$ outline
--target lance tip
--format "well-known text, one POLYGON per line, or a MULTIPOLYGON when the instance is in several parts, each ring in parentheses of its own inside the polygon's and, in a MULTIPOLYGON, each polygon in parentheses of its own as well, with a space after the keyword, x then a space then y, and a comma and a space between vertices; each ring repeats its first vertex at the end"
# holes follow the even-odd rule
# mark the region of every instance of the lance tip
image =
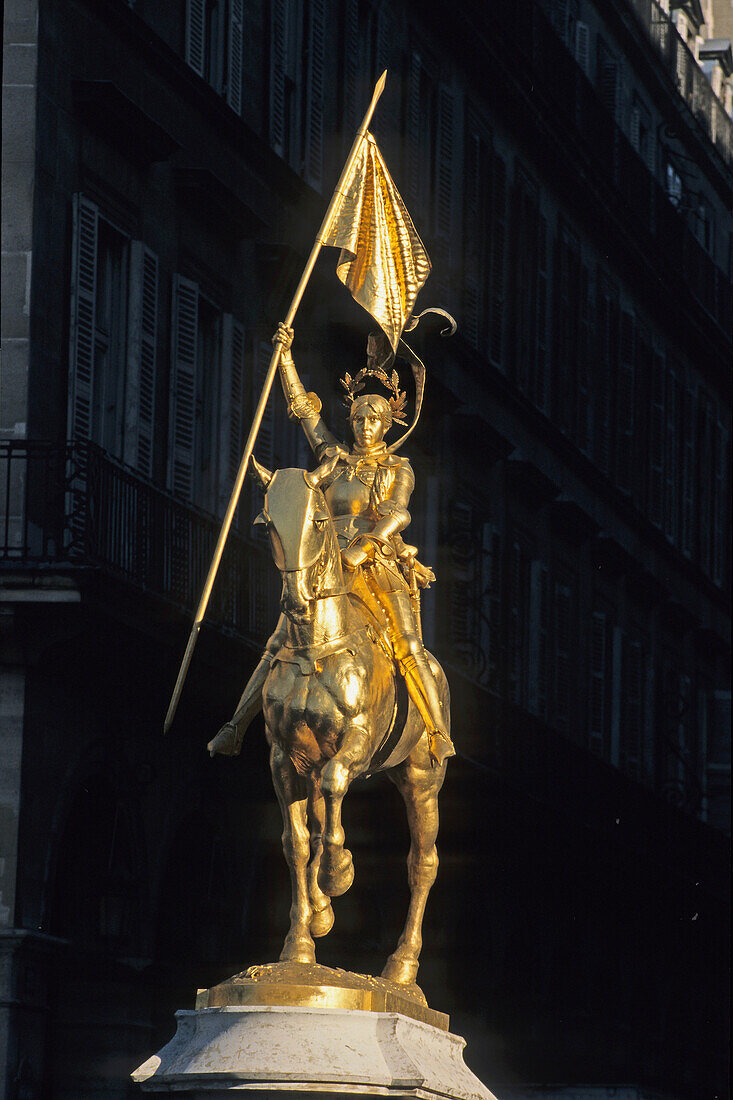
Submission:
POLYGON ((375 97, 379 97, 382 93, 386 84, 387 74, 386 68, 381 75, 375 87, 375 97))

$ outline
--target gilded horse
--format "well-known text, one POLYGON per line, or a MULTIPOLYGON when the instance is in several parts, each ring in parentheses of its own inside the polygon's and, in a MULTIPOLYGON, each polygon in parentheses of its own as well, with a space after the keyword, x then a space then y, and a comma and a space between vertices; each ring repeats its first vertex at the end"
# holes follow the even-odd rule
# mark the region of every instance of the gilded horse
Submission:
MULTIPOLYGON (((283 851, 290 871, 292 890, 289 927, 280 958, 288 961, 315 962, 314 938, 327 934, 334 922, 331 898, 343 894, 353 882, 354 872, 341 821, 342 802, 353 779, 384 770, 404 798, 411 837, 407 871, 411 895, 406 924, 381 976, 408 986, 415 982, 422 940, 421 929, 426 900, 437 873, 438 795, 445 777, 446 759, 438 764, 431 756, 427 730, 398 673, 385 636, 372 612, 354 596, 343 572, 337 535, 317 476, 300 469, 284 469, 271 473, 254 461, 254 473, 265 493, 264 509, 256 521, 265 525, 283 584, 281 606, 286 640, 273 660, 262 693, 272 778, 284 820, 283 851)), ((449 689, 443 670, 428 654, 438 686, 445 723, 449 731, 449 689)))

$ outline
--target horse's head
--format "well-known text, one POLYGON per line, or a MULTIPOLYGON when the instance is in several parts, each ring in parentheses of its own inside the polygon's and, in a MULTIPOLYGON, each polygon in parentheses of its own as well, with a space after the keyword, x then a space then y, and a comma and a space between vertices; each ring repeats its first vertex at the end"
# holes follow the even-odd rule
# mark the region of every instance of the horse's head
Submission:
POLYGON ((254 474, 265 492, 264 508, 254 522, 266 526, 274 559, 283 579, 281 607, 292 619, 301 620, 309 618, 312 611, 312 601, 333 590, 343 587, 339 547, 333 523, 317 476, 300 469, 281 469, 271 474, 258 464, 254 464, 254 474))

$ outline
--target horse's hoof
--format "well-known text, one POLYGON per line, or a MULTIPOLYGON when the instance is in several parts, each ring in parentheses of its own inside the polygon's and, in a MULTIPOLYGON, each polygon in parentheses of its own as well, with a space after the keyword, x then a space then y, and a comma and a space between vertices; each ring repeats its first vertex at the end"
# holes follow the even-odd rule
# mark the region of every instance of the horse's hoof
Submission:
POLYGON ((310 932, 312 937, 317 938, 325 936, 331 929, 334 923, 334 913, 330 901, 326 906, 319 910, 314 910, 310 924, 310 932))
POLYGON ((381 977, 402 985, 411 985, 415 984, 419 964, 416 959, 402 958, 392 954, 389 958, 382 972, 381 977))
POLYGON ((337 859, 328 859, 326 851, 324 850, 318 875, 318 885, 324 894, 330 897, 340 896, 347 892, 354 880, 354 868, 351 854, 348 849, 343 849, 337 859))
POLYGON ((208 743, 207 748, 212 759, 216 754, 231 755, 238 755, 240 748, 237 743, 237 729, 232 722, 227 722, 221 728, 213 739, 208 743))
POLYGON ((280 954, 280 961, 288 961, 308 963, 313 963, 316 961, 315 956, 315 946, 310 935, 305 936, 301 935, 287 935, 283 948, 280 954))

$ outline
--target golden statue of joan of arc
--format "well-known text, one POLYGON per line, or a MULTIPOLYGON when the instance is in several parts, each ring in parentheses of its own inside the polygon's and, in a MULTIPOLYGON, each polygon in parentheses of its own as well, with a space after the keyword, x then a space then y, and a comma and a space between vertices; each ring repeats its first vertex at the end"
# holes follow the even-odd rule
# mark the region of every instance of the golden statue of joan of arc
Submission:
MULTIPOLYGON (((409 459, 394 453, 399 443, 388 446, 384 438, 394 422, 404 424, 405 394, 400 391, 396 371, 390 375, 379 363, 380 338, 369 336, 367 365, 352 378, 348 374, 341 380, 349 406, 349 419, 354 441, 350 448, 339 442, 321 417, 321 402, 314 393, 307 393, 298 375, 292 355, 293 330, 280 323, 272 343, 281 345, 279 372, 290 418, 299 422, 320 465, 316 475, 335 525, 345 574, 352 577, 351 595, 365 606, 387 635, 388 645, 428 731, 431 755, 438 763, 455 752, 443 718, 437 684, 422 642, 419 591, 435 579, 433 572, 417 560, 417 548, 404 543, 401 535, 410 522, 409 504, 415 481, 409 459), (391 396, 363 392, 366 379, 375 379, 392 391, 391 396)), ((272 662, 285 642, 286 622, 283 614, 263 653, 262 658, 247 685, 232 720, 224 726, 210 746, 213 752, 238 753, 247 726, 261 707, 263 685, 272 662)))

